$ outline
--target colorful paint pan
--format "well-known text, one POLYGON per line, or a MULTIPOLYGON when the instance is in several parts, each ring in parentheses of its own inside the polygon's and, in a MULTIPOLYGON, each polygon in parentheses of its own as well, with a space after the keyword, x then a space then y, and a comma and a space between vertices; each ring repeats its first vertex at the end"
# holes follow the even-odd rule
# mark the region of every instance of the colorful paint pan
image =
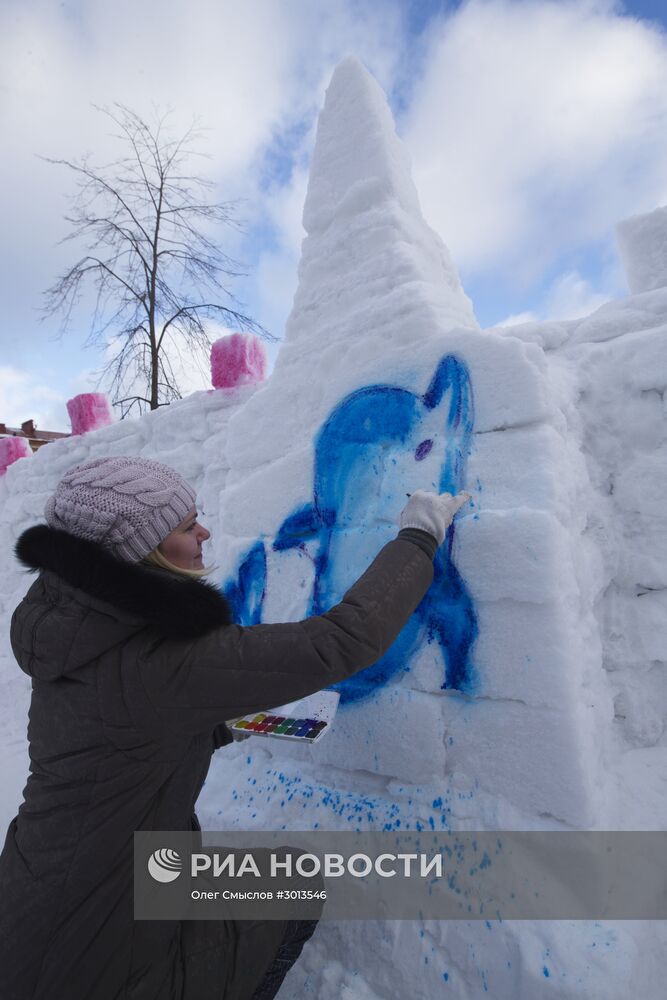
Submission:
POLYGON ((272 736, 278 738, 297 740, 311 743, 317 740, 324 731, 327 725, 327 721, 314 718, 301 718, 287 717, 265 713, 260 713, 236 720, 232 727, 232 731, 236 730, 244 735, 272 736))

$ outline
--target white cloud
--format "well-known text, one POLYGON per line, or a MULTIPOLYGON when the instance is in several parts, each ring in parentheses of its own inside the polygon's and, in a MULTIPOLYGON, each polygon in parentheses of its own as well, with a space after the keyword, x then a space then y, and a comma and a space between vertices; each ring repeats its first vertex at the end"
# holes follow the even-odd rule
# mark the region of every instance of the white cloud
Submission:
POLYGON ((266 211, 278 231, 282 247, 297 261, 300 255, 302 241, 306 234, 302 222, 303 209, 305 201, 308 179, 308 169, 303 166, 293 171, 288 183, 280 188, 268 192, 264 200, 266 211))
POLYGON ((23 422, 32 419, 36 427, 45 430, 69 431, 70 427, 65 406, 66 399, 62 392, 41 380, 39 376, 13 366, 0 366, 0 420, 10 427, 20 427, 23 422))
POLYGON ((592 288, 589 282, 576 271, 569 271, 558 278, 549 290, 543 309, 544 317, 550 319, 575 319, 589 315, 609 300, 611 296, 607 293, 596 291, 592 288))
POLYGON ((505 327, 509 327, 530 322, 534 322, 539 320, 538 314, 532 311, 526 311, 519 313, 511 314, 502 320, 494 324, 494 326, 505 327))
POLYGON ((605 289, 596 291, 591 285, 589 281, 573 269, 564 273, 556 278, 549 287, 539 306, 532 310, 510 315, 494 325, 506 327, 531 322, 539 322, 547 320, 568 320, 580 318, 589 315, 605 303, 609 302, 613 295, 605 285, 605 289))
MULTIPOLYGON (((274 228, 273 239, 270 247, 260 252, 253 277, 253 285, 263 324, 274 335, 281 336, 285 321, 290 312, 297 285, 297 271, 302 241, 306 234, 302 224, 302 217, 308 178, 307 167, 302 165, 294 169, 288 181, 280 187, 274 186, 264 193, 259 202, 261 209, 274 228)), ((312 136, 308 137, 308 147, 312 146, 312 136)), ((303 159, 303 153, 296 158, 303 159)))
POLYGON ((118 154, 113 125, 91 107, 123 101, 149 118, 153 107, 172 109, 170 124, 176 132, 186 127, 196 115, 207 130, 201 147, 211 156, 197 165, 219 181, 229 197, 256 196, 261 153, 276 134, 306 119, 313 123, 334 65, 350 49, 356 50, 388 86, 392 81, 400 49, 397 5, 389 2, 374 16, 360 14, 352 0, 320 6, 285 0, 247 0, 242 4, 221 3, 216 0, 148 0, 138 4, 133 0, 90 0, 79 6, 77 16, 68 16, 61 6, 39 1, 31 4, 8 4, 0 8, 0 78, 5 126, 12 134, 12 161, 5 164, 7 203, 32 222, 48 208, 49 233, 30 227, 32 237, 62 234, 62 198, 53 195, 68 188, 68 175, 33 158, 35 153, 72 159, 89 150, 97 163, 118 154))
POLYGON ((667 41, 653 26, 619 15, 611 3, 576 0, 521 2, 514 0, 472 0, 447 19, 434 35, 422 79, 418 82, 401 128, 413 158, 415 177, 426 217, 445 239, 457 264, 471 273, 491 270, 520 285, 534 281, 565 249, 603 238, 619 218, 653 207, 667 196, 667 41))

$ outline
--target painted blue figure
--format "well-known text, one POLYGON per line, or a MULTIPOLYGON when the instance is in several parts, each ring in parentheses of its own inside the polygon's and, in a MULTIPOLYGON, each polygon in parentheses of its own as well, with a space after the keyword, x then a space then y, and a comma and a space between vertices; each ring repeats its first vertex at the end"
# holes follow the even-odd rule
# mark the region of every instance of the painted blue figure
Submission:
MULTIPOLYGON (((274 551, 314 548, 314 583, 307 614, 320 614, 334 605, 360 572, 360 553, 372 542, 371 558, 388 538, 384 522, 395 530, 393 515, 405 502, 405 485, 455 494, 463 487, 465 461, 470 449, 474 415, 472 389, 466 365, 450 354, 440 360, 427 391, 421 396, 393 385, 369 385, 348 395, 334 409, 318 433, 315 444, 313 500, 297 509, 279 528, 273 544, 274 551), (433 446, 440 439, 445 448, 433 446), (423 463, 418 471, 413 464, 423 463)), ((364 699, 402 670, 408 670, 411 658, 424 642, 437 642, 446 667, 443 688, 469 690, 471 683, 470 650, 478 631, 472 599, 451 558, 454 523, 434 561, 434 582, 388 652, 375 664, 337 686, 342 703, 364 699)), ((226 585, 225 591, 240 624, 248 625, 260 622, 266 575, 265 546, 257 541, 243 558, 237 578, 226 585)))

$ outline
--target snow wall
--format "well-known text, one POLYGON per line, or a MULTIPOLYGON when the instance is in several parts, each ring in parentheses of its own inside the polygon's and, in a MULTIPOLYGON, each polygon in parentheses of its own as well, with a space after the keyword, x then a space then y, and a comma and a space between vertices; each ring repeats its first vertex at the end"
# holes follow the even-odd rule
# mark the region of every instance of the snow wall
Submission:
MULTIPOLYGON (((336 68, 320 118, 306 203, 298 289, 274 372, 264 385, 198 392, 166 408, 80 436, 59 440, 14 463, 0 482, 0 541, 6 558, 0 584, 0 738, 4 759, 0 804, 5 825, 15 815, 28 772, 26 729, 30 684, 15 664, 9 644, 10 615, 32 580, 10 556, 20 531, 41 520, 46 499, 69 466, 102 455, 139 454, 169 463, 196 487, 204 523, 213 533, 204 561, 218 564, 220 587, 237 580, 241 622, 296 620, 332 606, 397 530, 395 521, 408 493, 417 488, 473 493, 440 552, 430 594, 381 663, 340 686, 341 704, 333 731, 315 747, 296 747, 254 738, 217 751, 197 807, 202 829, 662 829, 665 823, 667 566, 665 387, 667 318, 666 209, 622 224, 618 238, 633 294, 580 320, 480 330, 446 248, 422 217, 405 150, 396 136, 383 92, 352 57, 336 68)), ((322 924, 286 981, 280 997, 360 1000, 492 996, 501 998, 661 996, 662 923, 377 921, 322 924)))

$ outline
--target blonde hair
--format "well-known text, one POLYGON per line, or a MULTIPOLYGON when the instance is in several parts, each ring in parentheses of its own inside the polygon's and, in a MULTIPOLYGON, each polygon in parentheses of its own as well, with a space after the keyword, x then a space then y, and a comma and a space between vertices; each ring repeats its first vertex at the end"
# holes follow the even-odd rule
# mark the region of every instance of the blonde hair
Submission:
POLYGON ((160 552, 158 548, 155 548, 142 559, 141 562, 156 566, 162 569, 185 576, 195 578, 205 577, 215 571, 218 567, 214 566, 197 569, 188 569, 179 567, 172 563, 160 552))

